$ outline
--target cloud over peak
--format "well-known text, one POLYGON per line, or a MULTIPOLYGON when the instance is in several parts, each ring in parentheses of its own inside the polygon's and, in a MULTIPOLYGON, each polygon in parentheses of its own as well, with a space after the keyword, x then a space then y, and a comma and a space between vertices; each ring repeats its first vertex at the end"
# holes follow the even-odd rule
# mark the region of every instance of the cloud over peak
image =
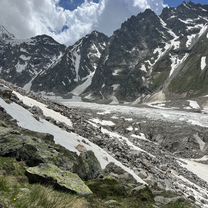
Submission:
MULTIPOLYGON (((72 10, 65 9, 59 4, 61 0, 0 0, 0 11, 1 15, 0 24, 3 25, 18 38, 26 38, 37 35, 46 34, 51 36, 58 41, 68 45, 72 44, 80 38, 93 30, 97 30, 110 36, 114 30, 119 28, 121 23, 131 16, 143 11, 147 8, 150 8, 159 14, 164 6, 163 0, 101 0, 97 3, 92 0, 85 0, 78 5, 76 9, 72 10)), ((67 0, 72 1, 77 2, 74 0, 67 0)))

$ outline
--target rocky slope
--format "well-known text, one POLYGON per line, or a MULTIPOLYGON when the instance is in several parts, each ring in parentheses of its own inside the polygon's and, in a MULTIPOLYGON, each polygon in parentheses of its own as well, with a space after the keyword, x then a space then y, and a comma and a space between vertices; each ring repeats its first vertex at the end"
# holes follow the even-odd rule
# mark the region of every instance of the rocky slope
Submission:
MULTIPOLYGON (((156 185, 152 179, 148 186, 141 178, 140 174, 135 174, 135 170, 129 167, 128 162, 112 153, 107 144, 101 143, 93 133, 89 139, 87 135, 82 133, 98 132, 98 129, 90 125, 86 126, 89 113, 84 114, 82 122, 79 121, 80 115, 78 111, 70 109, 39 97, 34 97, 30 98, 24 95, 26 93, 20 89, 10 85, 9 88, 2 84, 0 91, 1 95, 0 102, 0 182, 1 195, 0 196, 0 206, 7 208, 19 207, 24 208, 29 207, 40 207, 45 208, 49 207, 96 208, 128 207, 143 208, 157 207, 170 208, 182 207, 186 208, 195 207, 194 200, 199 204, 198 198, 184 196, 178 191, 173 190, 165 191, 160 185, 156 185), (66 128, 72 124, 73 129, 66 128), (112 158, 107 152, 113 155, 112 158), (72 122, 70 125, 69 118, 72 122)), ((104 138, 103 143, 108 138, 105 133, 99 132, 100 136, 104 138)), ((125 144, 118 143, 120 147, 125 149, 125 144)))

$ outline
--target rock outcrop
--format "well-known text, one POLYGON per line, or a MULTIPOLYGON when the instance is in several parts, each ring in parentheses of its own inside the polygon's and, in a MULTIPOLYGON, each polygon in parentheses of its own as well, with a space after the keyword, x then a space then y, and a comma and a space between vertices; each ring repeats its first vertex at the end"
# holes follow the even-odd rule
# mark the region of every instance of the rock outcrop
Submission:
POLYGON ((77 174, 72 173, 68 171, 64 171, 60 169, 56 166, 49 164, 45 165, 42 165, 34 167, 29 168, 25 171, 28 177, 30 182, 32 183, 36 182, 37 183, 44 183, 48 185, 52 185, 56 188, 61 190, 74 192, 80 195, 88 195, 93 193, 91 191, 79 177, 77 174))

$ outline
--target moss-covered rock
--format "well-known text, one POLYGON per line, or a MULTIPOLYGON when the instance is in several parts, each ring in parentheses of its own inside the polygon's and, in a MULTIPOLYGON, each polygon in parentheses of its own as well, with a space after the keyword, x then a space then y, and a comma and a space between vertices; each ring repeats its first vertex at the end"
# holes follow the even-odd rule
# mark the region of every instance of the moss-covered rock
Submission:
POLYGON ((68 171, 64 171, 59 168, 56 166, 50 164, 46 165, 39 165, 41 166, 27 168, 26 173, 28 177, 30 182, 36 182, 40 183, 40 182, 53 185, 56 188, 61 189, 65 191, 69 191, 74 192, 81 195, 87 195, 92 194, 91 190, 85 184, 79 177, 79 176, 75 174, 68 171))
POLYGON ((50 163, 56 165, 62 169, 72 171, 74 165, 78 157, 75 153, 70 151, 59 145, 55 144, 52 135, 38 133, 27 130, 23 130, 17 131, 9 127, 5 127, 4 125, 0 123, 0 156, 14 157, 19 161, 24 161, 27 165, 31 167, 36 166, 42 163, 50 163))
POLYGON ((154 202, 154 196, 152 192, 149 187, 145 185, 140 185, 142 186, 135 187, 135 188, 131 190, 130 195, 140 199, 140 200, 146 202, 144 201, 148 202, 146 201, 150 202, 154 202))
POLYGON ((85 151, 87 152, 82 152, 79 156, 77 160, 77 163, 75 163, 74 168, 74 172, 78 174, 83 180, 89 180, 97 178, 101 173, 102 171, 101 166, 98 160, 95 156, 93 152, 91 151, 85 151))
POLYGON ((105 177, 107 178, 94 180, 87 182, 87 184, 92 191, 95 195, 101 198, 106 198, 110 196, 115 196, 124 197, 127 195, 127 191, 125 187, 125 186, 120 183, 116 179, 109 177, 105 177))
POLYGON ((121 183, 129 184, 128 183, 134 184, 138 184, 138 183, 133 176, 125 171, 120 167, 116 165, 117 164, 111 162, 111 163, 108 164, 103 171, 104 176, 110 176, 116 179, 121 183))

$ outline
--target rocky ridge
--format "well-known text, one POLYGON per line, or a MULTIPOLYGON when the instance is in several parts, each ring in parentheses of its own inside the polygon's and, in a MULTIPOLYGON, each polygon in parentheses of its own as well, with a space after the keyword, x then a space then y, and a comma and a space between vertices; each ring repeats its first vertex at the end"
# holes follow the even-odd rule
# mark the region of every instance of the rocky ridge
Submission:
POLYGON ((208 17, 207 13, 208 7, 204 5, 185 2, 176 8, 165 8, 159 16, 149 9, 135 16, 130 17, 127 21, 122 24, 120 29, 116 30, 110 38, 101 33, 95 31, 80 40, 73 45, 67 48, 59 44, 47 36, 39 36, 26 40, 17 40, 5 30, 2 34, 5 34, 1 46, 1 61, 0 65, 1 69, 0 77, 6 80, 25 88, 25 89, 52 95, 60 95, 65 97, 80 96, 83 100, 120 103, 130 102, 134 101, 138 103, 154 99, 163 100, 168 99, 196 97, 207 94, 207 80, 206 76, 207 66, 207 27, 208 17), (29 58, 35 56, 30 61, 29 58))

